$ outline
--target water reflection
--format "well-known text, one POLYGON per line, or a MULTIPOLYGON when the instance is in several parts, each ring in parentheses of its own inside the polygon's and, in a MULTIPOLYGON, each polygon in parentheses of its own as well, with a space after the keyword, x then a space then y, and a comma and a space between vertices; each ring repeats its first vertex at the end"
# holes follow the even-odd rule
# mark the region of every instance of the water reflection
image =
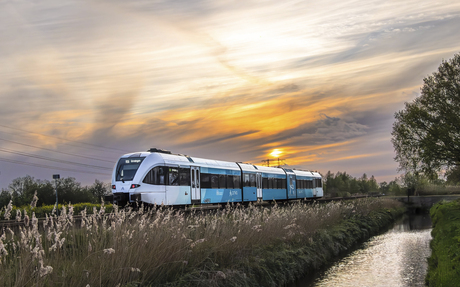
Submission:
POLYGON ((408 215, 390 230, 384 234, 371 238, 368 242, 364 243, 362 247, 338 262, 313 282, 302 286, 420 286, 424 286, 424 279, 426 274, 427 264, 426 258, 430 256, 431 251, 429 245, 431 238, 431 221, 428 215, 408 215))

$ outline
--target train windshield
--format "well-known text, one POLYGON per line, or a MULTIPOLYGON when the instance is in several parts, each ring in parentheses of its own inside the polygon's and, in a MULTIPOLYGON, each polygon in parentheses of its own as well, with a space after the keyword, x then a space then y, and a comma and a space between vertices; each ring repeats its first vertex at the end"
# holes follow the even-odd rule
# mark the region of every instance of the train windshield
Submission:
POLYGON ((144 159, 143 157, 133 157, 131 158, 121 158, 118 163, 117 165, 116 172, 116 181, 132 181, 140 165, 144 159))

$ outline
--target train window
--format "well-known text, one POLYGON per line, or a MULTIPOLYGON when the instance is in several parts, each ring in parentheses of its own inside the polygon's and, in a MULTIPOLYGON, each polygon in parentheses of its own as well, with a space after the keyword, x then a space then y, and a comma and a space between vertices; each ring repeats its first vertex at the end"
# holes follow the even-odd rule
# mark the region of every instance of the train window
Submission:
POLYGON ((180 185, 183 186, 190 186, 190 168, 181 168, 179 169, 180 185))
POLYGON ((227 176, 223 174, 220 174, 219 177, 219 188, 223 189, 227 188, 227 178, 226 178, 227 176))
POLYGON ((322 183, 321 179, 315 179, 316 183, 315 181, 316 185, 315 183, 316 187, 322 187, 322 183))
POLYGON ((286 189, 287 185, 287 183, 286 179, 280 179, 281 183, 281 189, 286 189))
POLYGON ((250 186, 249 175, 250 174, 244 174, 244 185, 245 187, 249 187, 250 186))
POLYGON ((314 182, 314 188, 319 187, 320 183, 318 180, 319 179, 315 179, 313 180, 314 182))
POLYGON ((234 175, 233 178, 233 188, 241 188, 240 186, 241 178, 240 176, 234 175))
POLYGON ((268 187, 268 179, 267 177, 263 177, 262 180, 262 187, 263 189, 267 189, 268 187))
POLYGON ((165 185, 166 183, 168 170, 166 167, 162 166, 158 166, 150 170, 145 177, 143 181, 143 183, 158 185, 165 185))
POLYGON ((169 185, 174 186, 178 186, 179 184, 179 170, 176 168, 169 168, 168 177, 169 181, 169 185))
POLYGON ((249 174, 249 179, 251 188, 252 187, 256 187, 256 174, 251 174, 253 173, 249 174))
POLYGON ((274 187, 274 178, 268 178, 268 187, 269 189, 273 189, 274 187))
POLYGON ((299 184, 300 182, 300 188, 303 189, 307 188, 306 185, 307 181, 306 183, 306 180, 300 180, 299 184))
POLYGON ((217 188, 215 189, 219 188, 219 176, 215 174, 210 174, 211 180, 211 188, 217 188))
POLYGON ((227 175, 227 188, 231 189, 235 188, 234 187, 233 175, 227 175))
POLYGON ((307 180, 306 183, 307 183, 307 187, 308 189, 312 189, 313 187, 313 181, 311 180, 307 180))
POLYGON ((140 165, 144 159, 145 158, 139 157, 135 157, 131 158, 121 158, 118 163, 116 170, 117 171, 116 176, 116 181, 128 181, 133 180, 134 177, 140 165))
POLYGON ((145 183, 150 184, 154 184, 155 178, 154 174, 153 169, 149 171, 145 177, 143 181, 145 183))
POLYGON ((201 187, 204 188, 211 188, 211 176, 210 174, 202 173, 201 176, 201 187))

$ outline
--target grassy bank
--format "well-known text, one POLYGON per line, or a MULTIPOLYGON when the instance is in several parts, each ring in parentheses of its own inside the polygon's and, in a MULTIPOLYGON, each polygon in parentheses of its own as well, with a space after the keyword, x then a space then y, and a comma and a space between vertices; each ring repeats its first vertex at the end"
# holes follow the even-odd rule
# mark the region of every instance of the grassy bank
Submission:
POLYGON ((458 286, 460 281, 460 200, 448 202, 439 202, 431 208, 430 213, 432 219, 433 225, 432 235, 433 239, 430 244, 432 250, 432 254, 428 261, 429 266, 426 280, 427 286, 458 286))
POLYGON ((199 212, 184 213, 170 209, 158 208, 147 211, 119 210, 114 205, 114 212, 104 217, 104 208, 89 216, 84 211, 81 226, 75 227, 72 210, 48 218, 43 232, 37 228, 36 218, 32 218, 30 224, 15 234, 10 230, 4 230, 0 240, 0 283, 4 286, 120 286, 272 286, 281 285, 303 275, 306 270, 314 270, 359 241, 377 233, 380 228, 389 224, 402 209, 397 201, 371 198, 342 203, 316 204, 296 203, 281 207, 276 205, 270 208, 251 205, 247 207, 236 205, 214 212, 203 213, 199 212))

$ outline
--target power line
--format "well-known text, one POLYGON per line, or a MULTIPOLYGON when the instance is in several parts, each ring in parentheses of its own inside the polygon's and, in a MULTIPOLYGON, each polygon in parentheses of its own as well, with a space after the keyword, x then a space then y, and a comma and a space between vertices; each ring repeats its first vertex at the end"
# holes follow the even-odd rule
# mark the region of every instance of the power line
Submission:
MULTIPOLYGON (((51 138, 62 140, 69 142, 72 142, 86 145, 98 148, 100 148, 109 150, 113 150, 119 152, 127 153, 127 151, 115 148, 106 147, 92 144, 84 142, 78 141, 69 140, 65 138, 57 137, 52 136, 35 132, 33 132, 17 128, 11 127, 4 125, 0 124, 0 127, 8 128, 9 129, 16 130, 32 134, 34 134, 51 138)), ((75 146, 75 145, 68 144, 68 145, 75 146)))
POLYGON ((69 153, 59 151, 41 147, 36 146, 22 143, 10 140, 2 139, 0 137, 0 141, 3 141, 12 143, 29 147, 37 148, 38 149, 45 150, 61 154, 79 157, 80 158, 84 158, 93 160, 102 161, 106 162, 113 163, 113 161, 106 160, 92 157, 88 157, 83 155, 80 155, 69 153))
POLYGON ((0 151, 12 154, 15 154, 28 157, 57 162, 67 164, 75 165, 79 166, 92 168, 97 169, 112 170, 112 168, 105 167, 87 164, 84 164, 76 162, 51 158, 49 157, 41 156, 23 152, 11 150, 0 148, 0 151))
POLYGON ((11 163, 25 165, 39 167, 57 170, 67 171, 81 173, 94 174, 110 176, 110 174, 108 173, 95 172, 89 171, 85 171, 73 169, 57 167, 55 166, 51 166, 39 164, 31 163, 20 161, 3 158, 0 157, 0 161, 10 162, 11 163))

